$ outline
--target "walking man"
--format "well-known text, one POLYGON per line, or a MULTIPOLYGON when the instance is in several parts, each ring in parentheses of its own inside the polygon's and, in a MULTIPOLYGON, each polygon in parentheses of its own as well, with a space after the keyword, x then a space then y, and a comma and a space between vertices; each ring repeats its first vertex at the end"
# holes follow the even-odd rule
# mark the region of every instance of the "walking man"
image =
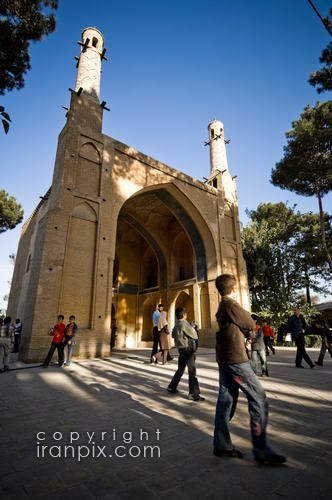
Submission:
POLYGON ((162 312, 163 312, 164 307, 162 303, 158 304, 157 309, 153 312, 152 316, 153 330, 153 345, 150 360, 151 364, 153 362, 157 364, 157 360, 156 355, 158 352, 159 345, 160 341, 159 324, 161 313, 162 312))
POLYGON ((301 363, 303 358, 311 368, 316 367, 307 353, 305 347, 305 330, 307 327, 305 320, 299 308, 295 307, 293 310, 293 314, 288 318, 287 327, 287 331, 291 333, 292 339, 295 343, 297 347, 297 351, 296 355, 295 366, 298 368, 305 368, 301 363))
POLYGON ((229 423, 235 412, 240 388, 248 400, 248 404, 254 460, 267 465, 281 464, 287 461, 285 457, 274 452, 267 442, 266 430, 268 419, 268 406, 265 393, 249 362, 245 348, 245 336, 250 336, 250 332, 255 330, 255 323, 251 317, 250 313, 245 310, 234 300, 229 296, 235 291, 236 283, 235 277, 230 274, 222 274, 216 278, 216 287, 221 296, 221 300, 216 316, 219 327, 216 337, 216 352, 219 369, 219 394, 216 407, 214 439, 214 455, 220 457, 243 458, 243 453, 233 447, 229 430, 229 423))
POLYGON ((328 328, 328 327, 325 321, 316 320, 313 326, 315 330, 314 330, 316 334, 321 336, 322 340, 321 348, 318 360, 314 363, 320 366, 323 366, 323 362, 327 349, 332 359, 332 330, 328 328))
POLYGON ((186 310, 182 306, 175 309, 176 321, 172 334, 175 340, 175 345, 178 349, 179 353, 178 364, 178 368, 171 381, 167 389, 168 393, 178 393, 177 387, 185 370, 186 366, 188 367, 189 383, 189 392, 188 399, 195 401, 202 401, 205 399, 200 394, 199 384, 196 376, 195 353, 197 346, 196 342, 198 338, 196 330, 194 329, 186 319, 187 317, 186 310))
POLYGON ((64 350, 63 343, 65 327, 65 324, 63 323, 64 317, 63 315, 58 315, 58 321, 56 325, 50 330, 49 334, 53 337, 51 345, 48 353, 45 360, 41 366, 47 368, 51 360, 55 350, 57 349, 58 353, 58 366, 61 367, 64 361, 64 350))

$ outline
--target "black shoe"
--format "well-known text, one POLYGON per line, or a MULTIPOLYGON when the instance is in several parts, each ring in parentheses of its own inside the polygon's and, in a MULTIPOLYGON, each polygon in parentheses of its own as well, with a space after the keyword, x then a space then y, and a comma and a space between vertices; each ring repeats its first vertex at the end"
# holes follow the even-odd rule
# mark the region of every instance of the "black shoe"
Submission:
POLYGON ((267 370, 266 371, 262 371, 262 376, 265 375, 267 377, 269 377, 269 374, 267 370))
POLYGON ((47 368, 50 366, 46 364, 42 364, 42 365, 39 366, 43 368, 47 368))
POLYGON ((310 366, 311 369, 315 368, 315 365, 313 364, 311 365, 310 366))
POLYGON ((304 366, 302 365, 296 365, 296 368, 304 368, 304 366))
POLYGON ((321 363, 317 361, 315 361, 315 364, 319 366, 323 366, 323 363, 321 363))
POLYGON ((189 400, 196 401, 196 402, 199 401, 203 401, 206 399, 198 394, 189 394, 188 397, 189 400))
POLYGON ((277 465, 285 463, 287 461, 286 457, 281 455, 275 454, 267 454, 266 456, 260 457, 255 457, 255 461, 261 464, 268 465, 277 465))
POLYGON ((225 450, 214 448, 213 453, 215 456, 220 457, 237 458, 241 459, 244 457, 243 456, 242 452, 234 448, 230 450, 225 450))
POLYGON ((169 387, 166 389, 168 393, 170 393, 174 394, 180 392, 176 389, 174 389, 169 387))
POLYGON ((4 366, 4 371, 9 371, 10 370, 9 366, 4 366))

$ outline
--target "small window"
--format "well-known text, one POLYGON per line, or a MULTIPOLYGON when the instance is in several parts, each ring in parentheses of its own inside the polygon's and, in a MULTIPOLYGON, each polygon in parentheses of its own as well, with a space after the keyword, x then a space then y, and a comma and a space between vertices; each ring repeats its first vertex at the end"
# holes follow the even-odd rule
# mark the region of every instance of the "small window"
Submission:
POLYGON ((92 46, 97 48, 98 44, 98 39, 94 37, 93 36, 92 42, 92 46))
POLYGON ((218 187, 217 179, 215 177, 213 180, 213 187, 216 188, 218 187))
POLYGON ((214 131, 215 130, 211 129, 211 139, 215 138, 214 137, 214 131))

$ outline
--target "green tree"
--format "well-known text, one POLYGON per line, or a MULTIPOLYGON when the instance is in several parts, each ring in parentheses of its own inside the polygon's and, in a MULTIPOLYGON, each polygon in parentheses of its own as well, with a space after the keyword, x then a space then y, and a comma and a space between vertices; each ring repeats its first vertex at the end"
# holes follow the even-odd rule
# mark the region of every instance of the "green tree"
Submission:
POLYGON ((332 188, 332 102, 317 103, 314 107, 307 106, 299 119, 292 123, 292 129, 286 135, 288 141, 284 149, 284 156, 272 171, 271 182, 283 189, 287 189, 300 195, 309 196, 316 196, 318 200, 320 221, 320 232, 322 244, 325 251, 326 259, 332 273, 332 260, 326 236, 326 225, 322 199, 332 188))
POLYGON ((271 320, 277 325, 285 319, 291 310, 292 304, 301 302, 301 296, 306 289, 307 308, 310 309, 312 291, 320 293, 327 291, 323 283, 327 275, 327 266, 320 239, 317 235, 317 229, 319 232, 319 217, 315 214, 302 214, 296 211, 294 207, 290 207, 282 203, 267 203, 258 205, 257 209, 247 213, 252 221, 242 231, 242 240, 244 257, 247 265, 248 279, 253 311, 271 320))
MULTIPOLYGON (((45 35, 52 33, 55 28, 55 19, 53 11, 57 9, 58 4, 58 0, 0 0, 0 95, 4 95, 5 91, 10 91, 14 89, 21 89, 24 85, 24 75, 31 68, 30 61, 29 49, 31 41, 39 41, 45 35), (45 13, 45 9, 52 10, 49 14, 45 13)), ((8 114, 6 121, 2 121, 6 134, 8 131, 9 125, 8 114)))
POLYGON ((11 121, 9 115, 5 112, 5 108, 2 106, 0 106, 0 114, 3 127, 6 134, 8 133, 10 122, 11 121))
POLYGON ((24 212, 21 206, 14 197, 10 196, 5 190, 0 190, 0 233, 7 231, 9 229, 13 229, 18 224, 22 221, 24 212))
MULTIPOLYGON (((322 52, 319 62, 324 65, 318 70, 310 74, 309 83, 315 87, 318 93, 332 90, 332 41, 327 46, 322 52)), ((331 35, 332 31, 332 8, 330 11, 330 17, 328 16, 323 19, 323 22, 327 30, 331 35)))

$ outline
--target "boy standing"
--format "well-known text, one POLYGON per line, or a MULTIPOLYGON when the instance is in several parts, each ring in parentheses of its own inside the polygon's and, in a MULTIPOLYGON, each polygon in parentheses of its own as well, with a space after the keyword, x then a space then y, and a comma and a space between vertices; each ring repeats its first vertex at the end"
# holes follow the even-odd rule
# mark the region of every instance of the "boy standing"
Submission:
POLYGON ((245 350, 245 335, 250 335, 250 331, 255 331, 255 323, 251 317, 250 313, 245 310, 234 300, 230 296, 235 290, 236 280, 232 274, 224 274, 217 277, 216 282, 216 287, 221 296, 221 300, 216 316, 220 331, 216 335, 216 352, 219 369, 219 394, 216 409, 214 439, 214 455, 221 457, 243 458, 242 452, 233 447, 229 430, 229 423, 235 412, 240 388, 248 400, 253 451, 255 461, 268 465, 285 463, 286 457, 277 454, 268 446, 266 438, 266 431, 268 416, 268 407, 264 390, 252 369, 245 350))
POLYGON ((77 329, 78 328, 76 323, 75 322, 75 317, 76 316, 72 315, 69 318, 69 324, 66 325, 64 332, 64 340, 63 344, 64 350, 67 345, 67 354, 64 366, 70 366, 73 349, 73 345, 74 346, 76 342, 75 337, 77 329))
POLYGON ((9 370, 9 359, 10 355, 11 341, 13 333, 13 328, 11 325, 11 317, 7 316, 3 321, 0 330, 0 373, 4 372, 9 370))
POLYGON ((206 398, 201 397, 200 394, 199 384, 196 375, 195 358, 196 360, 195 352, 197 348, 196 342, 198 338, 197 333, 187 320, 187 314, 184 307, 179 307, 175 309, 176 321, 172 334, 175 340, 175 345, 178 349, 179 353, 178 364, 178 368, 166 390, 171 393, 178 393, 177 387, 187 365, 188 368, 189 382, 189 392, 188 399, 195 401, 202 401, 206 398))
POLYGON ((64 317, 63 315, 58 315, 58 321, 56 325, 51 329, 49 334, 53 336, 52 342, 48 353, 43 364, 40 366, 45 367, 48 367, 53 355, 56 348, 58 352, 58 365, 60 368, 63 364, 64 358, 64 350, 63 343, 65 327, 65 324, 63 323, 64 317))

